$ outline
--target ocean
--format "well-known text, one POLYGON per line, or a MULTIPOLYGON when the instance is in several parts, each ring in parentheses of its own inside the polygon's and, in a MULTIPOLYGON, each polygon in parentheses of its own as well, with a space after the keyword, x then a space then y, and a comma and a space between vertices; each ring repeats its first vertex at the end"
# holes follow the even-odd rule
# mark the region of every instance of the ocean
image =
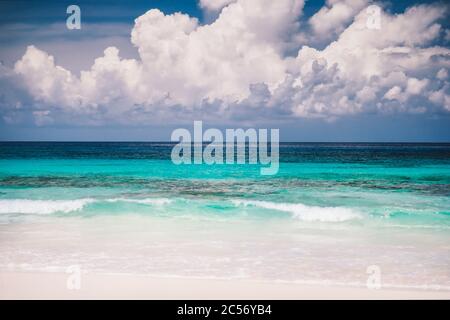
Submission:
POLYGON ((227 279, 238 279, 332 285, 365 286, 374 267, 379 271, 382 287, 450 290, 450 144, 352 143, 281 143, 279 173, 272 176, 261 176, 259 165, 242 165, 172 164, 170 157, 173 144, 153 142, 0 142, 0 270, 64 272, 72 265, 80 266, 84 272, 140 274, 162 277, 181 277, 227 279))

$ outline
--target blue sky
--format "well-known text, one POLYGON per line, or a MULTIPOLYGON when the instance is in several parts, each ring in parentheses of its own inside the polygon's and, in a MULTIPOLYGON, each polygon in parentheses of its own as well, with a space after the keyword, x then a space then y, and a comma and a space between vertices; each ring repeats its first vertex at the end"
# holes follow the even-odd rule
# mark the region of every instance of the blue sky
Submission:
POLYGON ((160 0, 152 1, 2 1, 0 23, 0 140, 169 140, 171 131, 178 127, 191 127, 193 120, 203 120, 206 126, 223 128, 252 127, 280 128, 281 139, 285 141, 450 141, 449 26, 448 5, 441 1, 375 1, 363 0, 323 1, 281 0, 276 4, 262 0, 217 0, 183 1, 160 0), (75 3, 81 7, 81 30, 66 29, 66 7, 75 3), (374 5, 381 9, 380 29, 365 28, 366 8, 374 5))

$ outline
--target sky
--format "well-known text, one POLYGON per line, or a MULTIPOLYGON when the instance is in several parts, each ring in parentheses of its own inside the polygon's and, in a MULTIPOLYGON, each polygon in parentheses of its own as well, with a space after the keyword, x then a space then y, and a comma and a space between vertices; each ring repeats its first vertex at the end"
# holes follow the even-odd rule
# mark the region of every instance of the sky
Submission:
POLYGON ((193 120, 202 120, 205 128, 279 128, 281 141, 450 142, 450 44, 449 5, 444 1, 296 0, 259 0, 57 1, 0 1, 0 140, 123 141, 167 141, 175 127, 192 128, 193 120), (81 29, 67 29, 67 6, 77 4, 81 12, 81 29))

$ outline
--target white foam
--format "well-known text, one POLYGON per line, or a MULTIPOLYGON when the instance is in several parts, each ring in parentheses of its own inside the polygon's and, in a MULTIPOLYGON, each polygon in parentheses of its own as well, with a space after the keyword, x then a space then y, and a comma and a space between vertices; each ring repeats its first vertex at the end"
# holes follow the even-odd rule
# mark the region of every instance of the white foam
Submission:
POLYGON ((352 209, 344 207, 329 207, 309 206, 299 203, 292 204, 290 203, 277 203, 265 201, 253 201, 233 200, 233 204, 240 206, 254 206, 262 208, 292 213, 293 217, 305 221, 338 222, 362 218, 362 215, 352 209))
POLYGON ((83 209, 85 205, 95 202, 128 202, 141 204, 158 205, 165 205, 171 203, 171 200, 166 198, 133 199, 126 198, 100 199, 83 198, 85 199, 67 200, 41 200, 19 199, 8 199, 0 200, 0 214, 16 213, 25 214, 50 214, 60 212, 69 213, 67 212, 79 211, 83 209))
POLYGON ((40 200, 18 199, 10 199, 6 200, 0 200, 0 214, 12 213, 31 214, 49 214, 59 212, 63 212, 65 213, 82 210, 85 205, 94 201, 93 199, 62 200, 40 200))

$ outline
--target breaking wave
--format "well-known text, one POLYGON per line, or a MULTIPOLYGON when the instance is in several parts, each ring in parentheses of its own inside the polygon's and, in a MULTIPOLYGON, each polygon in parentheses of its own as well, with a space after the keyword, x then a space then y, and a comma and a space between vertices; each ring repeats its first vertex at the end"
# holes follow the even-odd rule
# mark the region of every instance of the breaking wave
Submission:
POLYGON ((49 214, 57 212, 62 212, 66 213, 80 210, 84 208, 84 206, 95 201, 94 199, 61 200, 39 200, 17 199, 13 199, 9 200, 0 200, 0 214, 12 213, 33 214, 49 214))
POLYGON ((233 200, 233 203, 238 206, 251 206, 291 213, 293 217, 305 221, 338 222, 362 218, 363 216, 358 212, 352 209, 344 207, 329 207, 309 206, 298 203, 294 204, 288 203, 277 203, 265 201, 255 201, 233 200))
POLYGON ((98 202, 126 202, 153 205, 163 205, 168 204, 172 201, 166 198, 144 199, 132 199, 124 198, 102 199, 83 198, 85 199, 67 200, 41 200, 19 199, 8 199, 0 200, 0 214, 18 213, 21 214, 42 214, 42 215, 55 213, 59 212, 64 213, 74 212, 82 210, 86 205, 98 202))

